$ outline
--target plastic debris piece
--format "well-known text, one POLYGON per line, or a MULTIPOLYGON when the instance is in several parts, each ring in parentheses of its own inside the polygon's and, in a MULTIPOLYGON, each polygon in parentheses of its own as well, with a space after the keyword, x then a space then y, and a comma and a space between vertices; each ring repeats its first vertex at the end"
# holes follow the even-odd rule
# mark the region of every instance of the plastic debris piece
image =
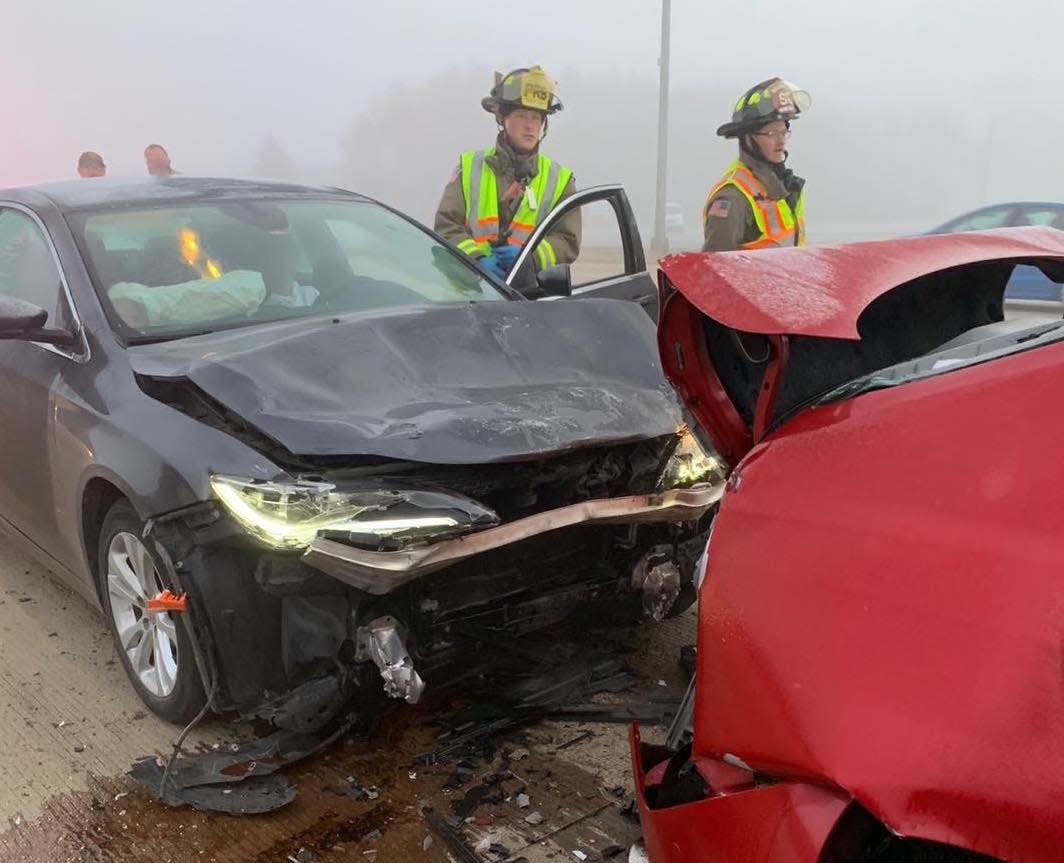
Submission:
MULTIPOLYGON (((296 796, 296 789, 280 774, 253 776, 227 789, 232 793, 223 793, 226 789, 216 784, 187 787, 181 787, 171 775, 160 799, 169 806, 176 807, 188 805, 195 809, 233 814, 258 814, 276 810, 292 802, 296 796)), ((128 774, 158 797, 163 776, 163 768, 153 756, 135 762, 128 774)))
POLYGON ((641 840, 630 848, 628 858, 629 863, 649 863, 649 858, 641 840))
POLYGON ((573 850, 572 853, 575 858, 581 861, 585 861, 589 858, 587 854, 579 850, 573 850))
POLYGON ((524 809, 530 807, 530 798, 528 794, 523 793, 519 793, 516 797, 516 805, 520 808, 524 809))
POLYGON ((544 819, 542 815, 538 812, 533 812, 525 817, 525 821, 529 824, 534 826, 542 823, 544 819))
POLYGON ((429 828, 441 838, 460 863, 481 863, 480 858, 469 846, 459 832, 457 828, 453 827, 431 808, 422 809, 422 814, 429 828))
POLYGON ((184 612, 188 609, 187 594, 183 593, 179 595, 172 593, 169 589, 165 589, 147 601, 146 610, 148 614, 166 612, 184 612))

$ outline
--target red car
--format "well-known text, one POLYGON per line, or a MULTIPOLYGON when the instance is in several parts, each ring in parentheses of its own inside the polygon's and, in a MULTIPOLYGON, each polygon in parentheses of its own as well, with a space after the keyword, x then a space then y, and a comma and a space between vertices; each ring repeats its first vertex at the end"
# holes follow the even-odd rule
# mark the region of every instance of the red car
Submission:
POLYGON ((836 247, 672 256, 661 265, 659 345, 667 375, 732 472, 710 538, 700 597, 693 718, 670 735, 673 748, 648 746, 632 731, 633 762, 647 853, 653 863, 920 863, 995 861, 1046 863, 1064 860, 1064 392, 1064 321, 1002 321, 1002 296, 1014 265, 1032 263, 1056 281, 1064 281, 1064 233, 1051 228, 1021 228, 836 247))

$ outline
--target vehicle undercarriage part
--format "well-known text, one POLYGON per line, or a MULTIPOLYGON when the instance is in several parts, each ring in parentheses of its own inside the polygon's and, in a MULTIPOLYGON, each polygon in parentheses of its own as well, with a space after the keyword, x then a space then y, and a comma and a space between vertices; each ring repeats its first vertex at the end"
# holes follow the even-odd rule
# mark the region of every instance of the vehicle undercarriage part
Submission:
POLYGON ((177 788, 167 779, 162 765, 152 756, 135 762, 128 774, 136 781, 151 790, 160 801, 175 808, 187 805, 202 811, 212 811, 238 815, 264 814, 280 808, 295 800, 297 789, 282 775, 271 775, 250 779, 234 787, 211 785, 177 788))
POLYGON ((666 748, 672 752, 677 752, 692 742, 693 738, 693 726, 695 691, 695 678, 692 676, 680 706, 669 728, 666 738, 666 748))
POLYGON ((359 629, 356 659, 366 655, 377 665, 384 683, 385 693, 391 697, 404 699, 407 703, 417 704, 426 686, 415 668, 400 631, 400 624, 393 618, 386 616, 373 620, 368 626, 359 629))
POLYGON ((632 589, 642 593, 644 610, 647 616, 658 622, 663 621, 675 603, 680 593, 682 582, 680 569, 673 557, 672 547, 667 546, 657 546, 640 559, 634 568, 631 580, 632 589))
POLYGON ((587 501, 547 511, 460 537, 394 551, 371 551, 321 537, 312 541, 303 558, 306 563, 345 583, 375 595, 387 594, 411 580, 477 555, 545 533, 576 525, 600 523, 612 524, 668 523, 697 521, 719 501, 723 491, 722 483, 648 494, 587 501))
POLYGON ((338 673, 307 682, 262 705, 253 715, 281 729, 310 734, 318 732, 337 716, 345 708, 349 695, 345 682, 338 673))
POLYGON ((273 774, 326 748, 354 727, 359 718, 352 714, 333 724, 331 728, 318 734, 306 734, 283 730, 251 742, 177 759, 165 769, 154 756, 136 760, 128 775, 143 785, 156 797, 171 806, 189 805, 198 809, 236 814, 249 814, 271 811, 289 803, 296 797, 296 790, 283 778, 273 774))

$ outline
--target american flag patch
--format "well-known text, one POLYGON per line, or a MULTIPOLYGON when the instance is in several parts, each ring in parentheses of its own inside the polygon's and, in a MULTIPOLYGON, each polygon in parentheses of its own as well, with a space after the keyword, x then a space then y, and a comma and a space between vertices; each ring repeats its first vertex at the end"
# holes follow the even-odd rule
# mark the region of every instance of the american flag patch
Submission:
POLYGON ((718 198, 711 203, 707 211, 707 216, 722 218, 726 218, 730 211, 731 202, 726 199, 718 198))

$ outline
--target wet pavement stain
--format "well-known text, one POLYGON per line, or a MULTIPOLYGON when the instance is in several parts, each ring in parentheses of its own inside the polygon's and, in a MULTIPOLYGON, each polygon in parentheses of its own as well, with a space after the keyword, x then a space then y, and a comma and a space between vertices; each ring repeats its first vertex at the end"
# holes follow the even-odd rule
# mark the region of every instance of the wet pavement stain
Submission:
MULTIPOLYGON (((283 771, 299 792, 293 804, 269 815, 237 816, 168 808, 126 776, 95 776, 86 784, 76 762, 70 762, 67 787, 88 789, 58 793, 37 809, 42 815, 0 823, 0 863, 223 863, 238 861, 314 863, 416 861, 442 863, 450 858, 442 838, 430 831, 421 814, 426 805, 458 826, 469 846, 481 846, 480 860, 540 863, 577 859, 577 849, 592 862, 625 860, 627 847, 639 834, 638 824, 621 813, 631 795, 625 726, 579 721, 535 721, 494 736, 485 752, 464 751, 439 764, 421 764, 416 757, 453 742, 439 737, 447 722, 495 688, 491 681, 479 689, 468 680, 446 691, 432 690, 420 706, 388 702, 370 736, 348 736, 327 750, 283 771), (377 796, 349 796, 352 780, 362 789, 376 788, 377 796), (466 818, 456 820, 455 803, 466 818), (474 805, 463 811, 460 800, 474 805)), ((634 632, 608 650, 636 669, 635 688, 593 697, 595 704, 647 703, 681 696, 688 680, 676 660, 680 646, 693 641, 693 613, 682 620, 634 632)), ((226 744, 247 733, 249 727, 224 718, 209 725, 200 740, 226 744)), ((161 728, 148 745, 166 751, 175 734, 161 728)), ((571 672, 572 665, 556 640, 546 650, 571 672)), ((25 750, 26 774, 32 776, 33 750, 25 750)), ((596 635, 582 654, 602 646, 596 635)))
POLYGON ((439 709, 412 710, 399 705, 389 710, 371 738, 347 738, 324 753, 285 771, 300 793, 293 803, 276 813, 254 816, 234 816, 168 808, 127 778, 96 778, 87 792, 55 797, 39 819, 14 825, 0 836, 0 860, 22 863, 194 863, 253 861, 257 863, 329 863, 356 860, 378 863, 413 860, 440 863, 448 860, 447 850, 438 836, 431 836, 421 812, 427 806, 458 823, 471 847, 483 843, 482 860, 516 859, 551 836, 589 822, 587 836, 570 838, 569 845, 581 844, 595 861, 595 846, 608 847, 618 830, 608 836, 592 821, 606 810, 619 810, 620 801, 600 788, 597 777, 542 750, 512 762, 508 755, 528 743, 522 728, 495 739, 495 754, 467 759, 468 770, 456 771, 456 763, 416 764, 416 755, 433 749, 439 732, 439 709), (359 799, 340 792, 355 786, 376 791, 375 799, 359 799), (517 794, 528 794, 532 801, 528 809, 518 806, 517 794), (540 819, 525 820, 534 811, 540 819))

